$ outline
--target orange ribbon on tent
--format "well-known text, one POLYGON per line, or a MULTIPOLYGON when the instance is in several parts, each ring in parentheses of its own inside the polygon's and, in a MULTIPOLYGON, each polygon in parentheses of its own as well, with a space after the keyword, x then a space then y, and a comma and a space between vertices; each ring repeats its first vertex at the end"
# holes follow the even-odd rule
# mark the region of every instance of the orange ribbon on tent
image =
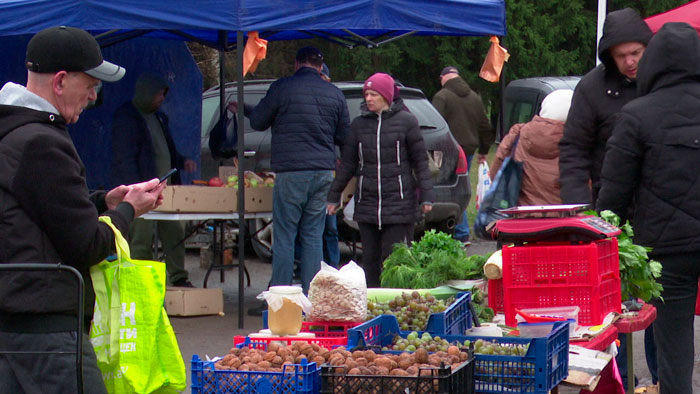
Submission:
POLYGON ((500 46, 498 37, 492 35, 490 38, 491 45, 488 52, 479 74, 480 77, 490 82, 498 82, 500 78, 501 73, 504 63, 508 61, 510 55, 506 49, 500 46))
POLYGON ((248 32, 248 39, 245 46, 243 57, 243 75, 245 75, 249 72, 254 73, 258 65, 266 56, 267 48, 267 41, 258 37, 258 31, 248 32))

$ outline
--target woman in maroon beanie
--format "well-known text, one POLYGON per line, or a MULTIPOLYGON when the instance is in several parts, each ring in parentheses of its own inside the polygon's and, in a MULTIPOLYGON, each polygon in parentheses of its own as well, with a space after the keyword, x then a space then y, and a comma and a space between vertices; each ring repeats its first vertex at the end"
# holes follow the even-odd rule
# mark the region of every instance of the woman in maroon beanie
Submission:
POLYGON ((383 261, 391 252, 395 243, 412 241, 414 224, 422 214, 431 210, 434 196, 424 141, 416 117, 404 110, 401 100, 394 101, 395 85, 393 78, 386 73, 375 73, 365 81, 363 89, 365 101, 362 105, 362 114, 352 121, 349 134, 343 148, 340 165, 328 196, 328 212, 333 215, 340 203, 341 193, 352 176, 359 177, 354 195, 355 201, 354 220, 358 223, 363 249, 362 265, 365 271, 368 287, 380 287, 380 277, 383 261))

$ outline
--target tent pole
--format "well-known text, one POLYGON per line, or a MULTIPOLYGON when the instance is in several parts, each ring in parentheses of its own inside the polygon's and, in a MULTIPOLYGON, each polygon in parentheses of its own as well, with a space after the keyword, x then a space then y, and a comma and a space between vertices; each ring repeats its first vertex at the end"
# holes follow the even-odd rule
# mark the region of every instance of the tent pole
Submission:
MULTIPOLYGON (((499 81, 499 110, 498 119, 497 125, 500 125, 499 130, 497 130, 499 143, 503 138, 510 130, 504 130, 505 120, 505 91, 506 83, 505 79, 506 63, 504 63, 501 73, 499 81)), ((505 37, 504 36, 500 37, 499 36, 501 45, 505 45, 504 42, 505 37)))
POLYGON ((244 129, 244 108, 243 53, 244 51, 243 32, 238 31, 236 48, 237 58, 237 98, 238 106, 237 113, 238 131, 239 129, 237 144, 238 170, 238 183, 239 181, 238 196, 239 230, 238 243, 238 256, 239 262, 238 271, 239 275, 238 292, 238 329, 244 328, 244 280, 245 264, 244 257, 245 253, 244 249, 247 232, 246 221, 244 217, 245 210, 244 203, 244 195, 245 191, 243 163, 244 159, 245 134, 244 129))

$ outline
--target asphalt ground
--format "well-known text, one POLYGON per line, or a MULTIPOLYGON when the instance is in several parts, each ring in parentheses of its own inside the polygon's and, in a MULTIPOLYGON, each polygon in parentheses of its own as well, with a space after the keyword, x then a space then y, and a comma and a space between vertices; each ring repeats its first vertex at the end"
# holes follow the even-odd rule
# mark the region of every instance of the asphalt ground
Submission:
MULTIPOLYGON (((191 359, 195 354, 202 358, 226 355, 233 345, 233 337, 237 335, 246 335, 262 328, 262 319, 258 316, 250 316, 244 313, 243 328, 239 330, 238 309, 238 273, 237 266, 223 272, 225 280, 221 281, 219 272, 213 272, 208 279, 208 288, 221 288, 224 295, 224 316, 170 317, 171 324, 174 328, 187 371, 187 388, 184 393, 191 393, 191 359)), ((245 287, 244 305, 246 309, 259 305, 260 301, 256 299, 257 295, 266 289, 271 273, 271 264, 261 260, 251 252, 246 254, 245 264, 251 278, 251 285, 245 287)), ((634 345, 635 374, 639 380, 639 386, 650 385, 651 379, 643 353, 643 332, 633 333, 634 345)), ((190 274, 190 280, 197 287, 202 287, 206 270, 200 262, 200 253, 198 249, 188 249, 186 257, 186 267, 190 274)), ((496 250, 495 242, 483 241, 474 241, 467 250, 468 254, 482 254, 496 250)), ((696 340, 696 366, 694 376, 694 392, 700 392, 700 344, 696 340)), ((341 244, 341 262, 347 261, 353 256, 347 246, 341 244)), ((695 337, 700 339, 700 320, 696 318, 695 327, 695 337)), ((577 389, 561 388, 559 393, 578 393, 577 389)))

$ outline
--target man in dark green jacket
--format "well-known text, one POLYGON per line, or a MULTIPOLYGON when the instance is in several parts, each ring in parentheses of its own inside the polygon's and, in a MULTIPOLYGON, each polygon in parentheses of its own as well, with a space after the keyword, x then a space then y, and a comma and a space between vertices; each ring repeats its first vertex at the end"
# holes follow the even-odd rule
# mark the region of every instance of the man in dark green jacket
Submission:
MULTIPOLYGON (((478 163, 485 162, 490 146, 495 141, 495 131, 489 121, 481 97, 471 89, 467 82, 460 76, 456 67, 448 66, 441 71, 440 78, 442 88, 434 97, 432 102, 435 107, 446 120, 453 135, 463 150, 470 169, 472 159, 477 149, 479 154, 478 163)), ((455 229, 455 238, 469 245, 469 225, 465 211, 460 222, 455 229)), ((471 189, 467 195, 471 198, 471 189)))

